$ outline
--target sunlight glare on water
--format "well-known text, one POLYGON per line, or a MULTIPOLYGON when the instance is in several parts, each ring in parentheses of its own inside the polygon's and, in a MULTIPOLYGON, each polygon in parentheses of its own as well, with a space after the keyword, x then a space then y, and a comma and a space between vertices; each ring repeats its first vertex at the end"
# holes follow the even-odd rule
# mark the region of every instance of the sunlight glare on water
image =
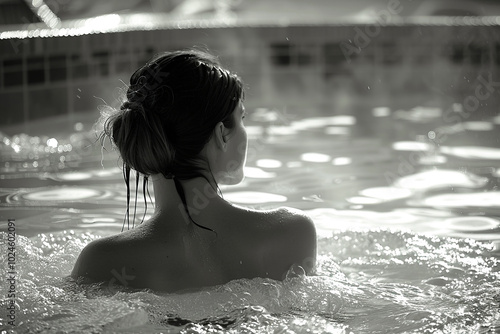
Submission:
POLYGON ((359 193, 364 196, 375 198, 382 200, 387 201, 406 198, 410 197, 412 195, 412 191, 408 189, 403 188, 391 187, 377 187, 375 188, 369 188, 361 190, 359 193))
POLYGON ((484 121, 477 121, 473 122, 472 121, 468 122, 464 122, 463 125, 464 129, 472 131, 490 131, 494 129, 494 125, 492 122, 484 121))
POLYGON ((481 231, 490 230, 500 227, 500 222, 497 220, 492 218, 479 216, 471 216, 467 217, 457 217, 446 219, 441 223, 443 228, 447 228, 460 231, 481 231))
POLYGON ((92 174, 87 172, 70 172, 68 173, 59 173, 57 176, 58 178, 62 180, 69 181, 84 180, 89 179, 92 177, 92 174))
POLYGON ((271 179, 276 177, 276 173, 264 171, 263 169, 255 167, 250 167, 246 166, 244 167, 245 173, 245 177, 255 178, 260 179, 271 179))
POLYGON ((322 128, 326 126, 351 126, 356 124, 356 118, 350 115, 337 115, 339 116, 321 117, 312 117, 301 119, 302 120, 292 122, 290 125, 291 128, 297 130, 304 130, 318 128, 322 128))
POLYGON ((224 193, 224 198, 231 202, 239 203, 244 204, 260 204, 272 202, 287 202, 287 197, 282 195, 262 192, 250 191, 239 191, 237 192, 228 192, 224 193))
POLYGON ((397 151, 429 151, 432 149, 432 145, 428 143, 412 141, 403 141, 399 142, 396 142, 392 144, 392 148, 397 151))
POLYGON ((335 126, 331 126, 326 128, 325 129, 325 134, 330 135, 349 135, 351 132, 350 128, 346 127, 335 126))
POLYGON ((362 204, 360 205, 367 204, 375 204, 383 202, 383 200, 381 199, 370 197, 357 196, 353 196, 353 197, 346 198, 346 201, 353 204, 362 204))
POLYGON ((372 115, 375 117, 386 117, 390 115, 391 113, 391 109, 387 107, 377 107, 372 109, 372 115))
POLYGON ((418 162, 421 165, 426 165, 433 166, 445 164, 448 160, 445 156, 439 155, 425 155, 419 157, 418 162))
POLYGON ((352 163, 352 159, 349 157, 337 157, 333 159, 332 160, 332 164, 336 166, 341 166, 348 165, 352 163))
POLYGON ((430 206, 445 208, 477 207, 481 208, 493 207, 491 208, 498 207, 500 200, 500 192, 489 191, 489 192, 472 193, 468 193, 446 194, 437 195, 428 197, 417 202, 430 206))
POLYGON ((327 162, 331 160, 331 158, 329 155, 321 153, 311 152, 307 152, 309 153, 303 153, 301 156, 301 160, 304 161, 311 162, 315 162, 322 163, 327 162))
POLYGON ((260 159, 255 162, 256 166, 264 168, 279 168, 282 166, 282 162, 278 160, 274 159, 260 159))
POLYGON ((399 178, 394 184, 394 186, 415 190, 422 190, 446 187, 455 187, 476 188, 484 186, 489 180, 485 177, 477 176, 473 174, 450 170, 430 170, 399 178))
POLYGON ((440 149, 442 153, 467 159, 483 159, 500 160, 500 148, 484 147, 467 146, 459 147, 450 147, 442 146, 440 149))
POLYGON ((23 196, 24 199, 36 201, 56 201, 60 200, 69 201, 73 201, 96 197, 101 193, 93 189, 88 188, 74 187, 70 188, 59 188, 37 191, 31 192, 23 196))

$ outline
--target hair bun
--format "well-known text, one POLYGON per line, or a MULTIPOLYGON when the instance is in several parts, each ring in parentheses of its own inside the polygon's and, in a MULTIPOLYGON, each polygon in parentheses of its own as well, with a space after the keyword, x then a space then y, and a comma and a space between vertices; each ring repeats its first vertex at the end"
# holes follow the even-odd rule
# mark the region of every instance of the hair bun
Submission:
POLYGON ((122 117, 126 117, 126 115, 134 117, 136 120, 138 116, 139 117, 148 124, 150 121, 148 114, 152 114, 151 113, 147 113, 142 103, 137 101, 133 101, 127 100, 122 105, 120 109, 123 112, 122 117))
POLYGON ((175 158, 176 150, 173 144, 169 141, 165 132, 163 123, 151 112, 146 112, 142 103, 138 101, 132 101, 128 100, 123 102, 120 108, 120 112, 107 120, 106 130, 119 150, 124 163, 128 166, 145 175, 157 174, 162 173, 171 166, 175 158))
POLYGON ((128 110, 133 111, 138 111, 144 114, 144 109, 141 103, 139 102, 127 100, 127 101, 124 102, 121 107, 120 110, 124 111, 128 110))

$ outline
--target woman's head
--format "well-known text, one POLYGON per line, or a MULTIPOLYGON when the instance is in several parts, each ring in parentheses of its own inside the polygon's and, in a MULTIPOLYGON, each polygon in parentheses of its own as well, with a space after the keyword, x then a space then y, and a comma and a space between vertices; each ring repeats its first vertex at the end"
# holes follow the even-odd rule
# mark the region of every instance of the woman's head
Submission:
MULTIPOLYGON (((162 53, 156 56, 132 75, 126 98, 119 111, 106 120, 104 133, 110 137, 118 149, 125 165, 145 175, 157 174, 172 175, 180 179, 188 179, 200 175, 205 171, 223 174, 221 170, 213 171, 215 160, 207 157, 206 146, 217 133, 224 140, 241 137, 235 136, 233 132, 239 129, 238 119, 235 115, 242 107, 243 88, 240 80, 237 76, 222 68, 214 57, 198 51, 179 51, 162 53)), ((239 150, 246 150, 246 134, 245 145, 239 144, 239 150)), ((237 168, 243 168, 244 159, 237 168)))

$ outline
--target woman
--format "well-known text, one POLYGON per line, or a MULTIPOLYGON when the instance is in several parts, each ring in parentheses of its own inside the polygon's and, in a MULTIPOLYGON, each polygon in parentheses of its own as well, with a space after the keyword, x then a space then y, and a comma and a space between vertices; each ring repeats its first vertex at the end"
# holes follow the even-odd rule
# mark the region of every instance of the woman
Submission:
POLYGON ((300 266, 308 274, 314 269, 316 250, 316 234, 312 220, 298 210, 283 208, 266 211, 258 211, 234 206, 221 198, 218 184, 237 184, 242 180, 247 148, 247 135, 243 122, 245 111, 242 101, 243 93, 242 83, 237 76, 222 68, 212 56, 198 51, 179 51, 161 54, 136 71, 131 78, 126 100, 119 111, 111 115, 105 122, 104 135, 109 136, 121 154, 128 188, 130 169, 153 181, 155 201, 155 212, 149 220, 130 230, 91 242, 83 249, 72 272, 73 277, 84 277, 88 281, 108 281, 139 288, 148 288, 170 292, 221 284, 240 278, 266 277, 279 280, 284 278, 292 266, 300 266))

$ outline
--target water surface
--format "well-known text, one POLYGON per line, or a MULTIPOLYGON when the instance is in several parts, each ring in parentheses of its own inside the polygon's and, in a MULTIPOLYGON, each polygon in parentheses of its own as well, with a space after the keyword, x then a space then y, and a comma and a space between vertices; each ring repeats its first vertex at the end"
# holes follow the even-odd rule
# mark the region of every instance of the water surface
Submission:
MULTIPOLYGON (((112 149, 101 150, 87 124, 68 134, 43 128, 40 135, 1 134, 0 225, 5 248, 9 219, 16 219, 16 327, 9 327, 1 313, 3 328, 22 333, 42 332, 165 333, 253 332, 264 333, 478 333, 499 330, 500 285, 499 281, 500 201, 500 144, 497 136, 499 125, 495 119, 450 126, 429 124, 415 128, 413 118, 395 121, 384 114, 384 121, 374 117, 371 135, 364 134, 355 117, 348 115, 289 118, 287 122, 273 123, 255 120, 247 125, 250 141, 245 181, 240 185, 221 188, 225 199, 236 204, 261 209, 289 206, 305 210, 315 221, 319 238, 316 276, 304 277, 298 269, 282 282, 263 279, 239 280, 223 285, 185 294, 165 294, 144 290, 133 290, 107 282, 98 285, 80 286, 67 277, 81 249, 91 240, 120 231, 124 222, 126 195, 118 157, 112 149)), ((135 224, 152 213, 155 198, 145 200, 139 189, 135 224)), ((1 270, 2 277, 8 276, 8 262, 4 255, 1 270)), ((8 303, 6 287, 2 285, 2 298, 8 303)))

